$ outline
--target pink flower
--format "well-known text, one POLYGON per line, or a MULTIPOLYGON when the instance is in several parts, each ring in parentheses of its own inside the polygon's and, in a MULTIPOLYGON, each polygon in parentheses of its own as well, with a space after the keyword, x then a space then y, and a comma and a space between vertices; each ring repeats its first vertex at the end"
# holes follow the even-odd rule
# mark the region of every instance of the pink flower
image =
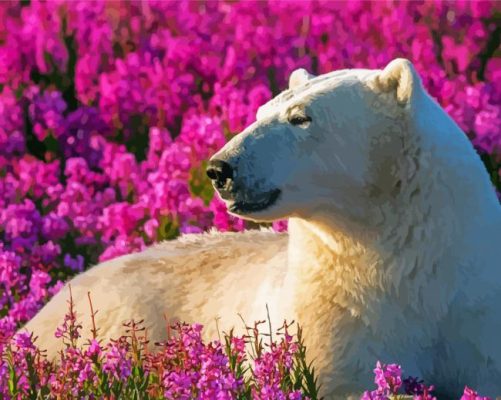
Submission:
POLYGON ((462 396, 460 400, 490 400, 490 398, 488 397, 483 397, 479 395, 478 394, 475 390, 468 388, 470 387, 465 386, 463 395, 462 396))

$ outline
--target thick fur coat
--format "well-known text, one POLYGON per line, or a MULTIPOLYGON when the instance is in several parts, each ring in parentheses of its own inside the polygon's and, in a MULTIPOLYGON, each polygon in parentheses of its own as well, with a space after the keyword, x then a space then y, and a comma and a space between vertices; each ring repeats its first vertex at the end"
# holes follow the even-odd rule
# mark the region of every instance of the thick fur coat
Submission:
MULTIPOLYGON (((87 292, 91 292, 102 338, 120 336, 122 320, 145 318, 151 340, 165 339, 165 322, 162 316, 205 324, 207 339, 217 338, 215 318, 220 316, 219 329, 244 328, 238 313, 249 323, 265 317, 268 303, 273 327, 280 326, 284 318, 296 320, 303 326, 308 354, 315 362, 326 398, 343 399, 358 396, 373 385, 373 370, 376 360, 400 363, 407 374, 421 377, 435 385, 438 399, 459 398, 465 384, 493 397, 501 394, 501 267, 499 259, 501 242, 501 208, 481 160, 462 131, 424 89, 411 62, 397 58, 383 70, 345 70, 315 77, 300 69, 292 74, 288 89, 259 109, 256 121, 213 156, 208 173, 231 213, 260 222, 289 217, 289 234, 277 234, 266 230, 239 233, 192 235, 98 265, 70 281, 85 330, 89 331, 90 321, 87 292)), ((54 355, 59 346, 52 333, 63 318, 69 291, 66 285, 25 327, 39 336, 40 345, 54 355)))

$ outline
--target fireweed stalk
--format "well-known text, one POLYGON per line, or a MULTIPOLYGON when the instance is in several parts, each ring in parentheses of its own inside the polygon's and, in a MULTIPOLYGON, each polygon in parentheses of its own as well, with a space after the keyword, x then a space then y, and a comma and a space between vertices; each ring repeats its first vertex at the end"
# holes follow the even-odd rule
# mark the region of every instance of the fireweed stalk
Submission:
POLYGON ((36 339, 27 333, 20 333, 4 344, 0 366, 0 395, 4 398, 20 399, 36 397, 66 399, 74 398, 199 399, 309 399, 317 398, 316 380, 312 378, 314 373, 306 364, 300 329, 296 338, 289 333, 291 325, 286 323, 275 333, 277 340, 264 345, 259 327, 264 321, 257 322, 252 329, 252 334, 240 337, 234 336, 233 331, 224 334, 224 344, 218 340, 205 344, 201 335, 203 327, 199 324, 190 325, 179 322, 169 327, 168 338, 164 343, 154 343, 152 349, 141 321, 130 321, 124 324, 124 336, 105 344, 97 340, 93 309, 91 337, 82 341, 82 326, 77 319, 71 292, 67 312, 55 335, 62 340, 63 347, 56 361, 47 361, 43 351, 36 346, 36 339), (246 347, 252 347, 258 352, 256 357, 248 356, 246 347))

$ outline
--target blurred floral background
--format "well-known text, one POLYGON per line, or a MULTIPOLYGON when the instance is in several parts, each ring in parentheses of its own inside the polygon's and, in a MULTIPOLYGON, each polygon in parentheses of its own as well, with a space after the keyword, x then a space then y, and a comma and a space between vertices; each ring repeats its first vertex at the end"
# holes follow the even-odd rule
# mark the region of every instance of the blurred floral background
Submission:
MULTIPOLYGON (((424 85, 471 139, 480 154, 497 189, 501 191, 501 68, 500 33, 501 3, 492 1, 336 2, 269 2, 231 1, 183 2, 149 1, 138 2, 18 1, 0 3, 0 337, 6 338, 21 324, 34 315, 68 278, 97 262, 142 249, 157 241, 174 238, 181 233, 198 233, 214 227, 222 231, 252 229, 256 226, 229 216, 205 177, 206 159, 253 120, 258 107, 285 88, 290 72, 301 66, 316 74, 344 68, 382 68, 395 57, 410 58, 423 78, 424 85)), ((276 230, 286 230, 286 221, 273 224, 276 230)))

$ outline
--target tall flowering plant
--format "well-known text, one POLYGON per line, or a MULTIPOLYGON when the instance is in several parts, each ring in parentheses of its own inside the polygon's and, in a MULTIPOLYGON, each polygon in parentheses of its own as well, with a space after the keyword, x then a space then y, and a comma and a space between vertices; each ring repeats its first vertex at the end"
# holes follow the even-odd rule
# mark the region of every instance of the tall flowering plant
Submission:
POLYGON ((92 311, 92 334, 83 342, 82 327, 76 316, 70 288, 67 313, 55 333, 64 345, 57 360, 49 361, 42 350, 37 347, 36 338, 25 332, 19 333, 13 338, 4 342, 0 360, 0 398, 13 399, 38 398, 52 398, 63 399, 86 398, 114 399, 123 398, 148 399, 220 399, 224 400, 239 399, 287 400, 316 399, 318 390, 312 378, 314 371, 306 365, 305 352, 300 328, 296 334, 289 333, 291 325, 285 322, 275 333, 277 340, 268 345, 263 343, 263 335, 271 336, 271 332, 265 334, 259 327, 265 320, 247 328, 252 334, 236 337, 232 331, 223 334, 224 338, 207 343, 202 340, 203 325, 197 324, 190 325, 179 322, 168 327, 168 340, 161 343, 150 343, 147 338, 148 334, 141 321, 130 321, 124 324, 124 335, 107 343, 97 340, 97 333, 99 328, 96 324, 90 294, 89 299, 92 311))

